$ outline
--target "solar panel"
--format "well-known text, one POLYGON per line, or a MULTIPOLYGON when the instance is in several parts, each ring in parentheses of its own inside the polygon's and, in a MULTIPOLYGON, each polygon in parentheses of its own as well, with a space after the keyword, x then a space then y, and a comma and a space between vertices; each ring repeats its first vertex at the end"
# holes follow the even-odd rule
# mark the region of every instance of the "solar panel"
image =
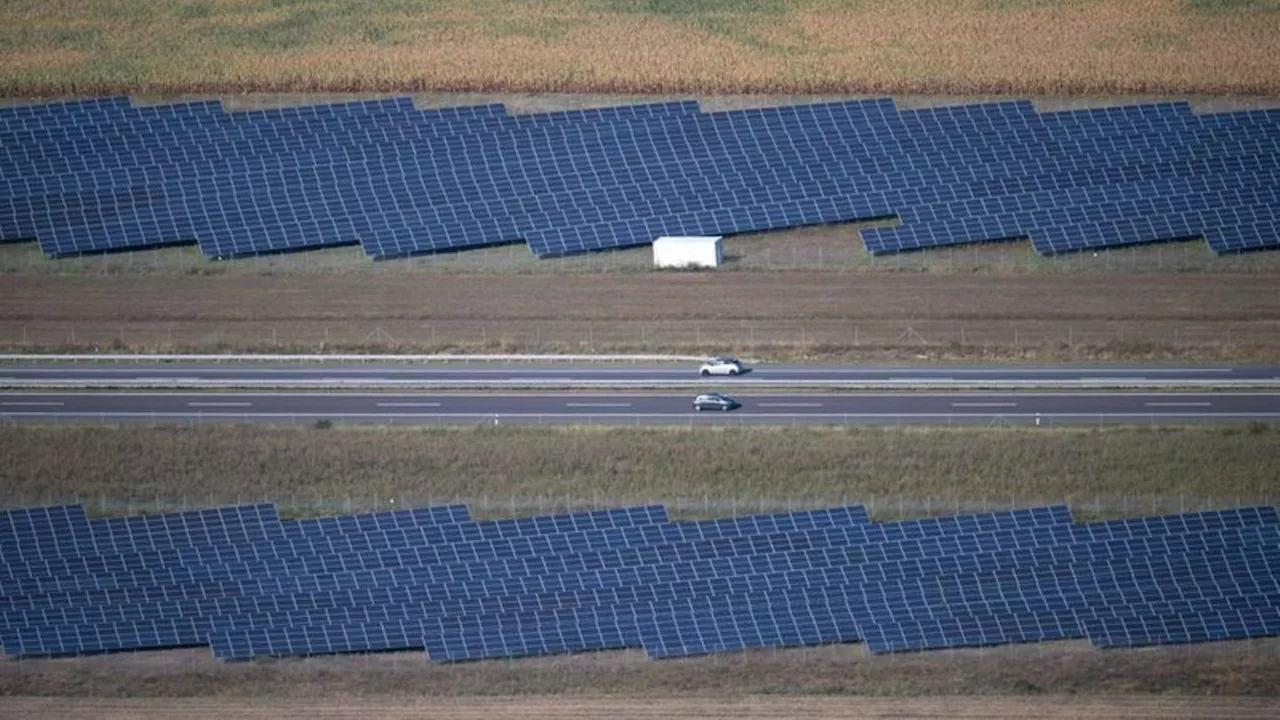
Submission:
MULTIPOLYGON (((871 620, 864 623, 870 648, 878 652, 956 647, 974 644, 964 637, 940 637, 923 631, 929 624, 945 621, 971 625, 993 617, 1033 616, 1077 629, 1074 634, 1062 637, 1084 637, 1081 622, 1124 608, 1175 600, 1179 602, 1199 600, 1202 605, 1227 603, 1235 594, 1278 596, 1280 585, 1269 575, 1277 560, 1276 553, 1246 548, 1213 548, 1197 559, 1135 556, 1116 561, 1072 565, 1072 575, 1066 575, 1063 568, 1053 566, 1018 568, 1024 575, 1037 578, 1039 585, 1027 577, 1012 577, 1006 572, 959 579, 938 598, 915 594, 881 601, 871 620), (898 636, 891 644, 883 637, 898 636), (887 630, 871 628, 883 625, 887 630)), ((1048 639, 1036 634, 1021 638, 1007 630, 1004 642, 1027 642, 1048 639)))
MULTIPOLYGON (((149 143, 138 148, 145 156, 131 161, 131 166, 150 165, 153 169, 133 174, 139 178, 128 182, 145 184, 142 188, 120 185, 127 181, 119 169, 92 179, 92 185, 103 189, 87 193, 71 190, 44 201, 53 211, 52 225, 37 221, 50 211, 41 212, 43 205, 36 203, 32 208, 12 210, 21 217, 31 216, 36 230, 27 230, 43 240, 46 251, 72 253, 113 247, 112 242, 135 246, 162 244, 184 238, 202 237, 199 227, 182 225, 193 201, 189 193, 199 193, 200 203, 212 202, 212 198, 242 191, 246 182, 190 184, 195 177, 218 178, 248 172, 290 172, 290 183, 304 183, 301 187, 285 186, 281 191, 303 193, 310 167, 330 165, 370 153, 381 162, 395 162, 397 167, 409 157, 404 152, 421 153, 425 148, 401 147, 407 139, 428 140, 442 133, 435 125, 402 122, 375 129, 365 128, 353 137, 309 136, 283 132, 270 143, 251 139, 230 147, 210 136, 201 144, 156 149, 149 143), (104 237, 89 238, 102 219, 93 213, 85 214, 80 206, 93 207, 109 202, 119 207, 109 216, 122 225, 104 237), (154 204, 161 203, 167 220, 159 225, 149 219, 140 227, 132 226, 134 213, 148 219, 162 209, 154 204), (231 152, 231 163, 222 163, 220 152, 231 152), (201 150, 198 159, 189 155, 201 150)), ((611 115, 660 118, 697 109, 693 103, 667 103, 653 107, 638 106, 611 115)), ((499 119, 508 130, 537 125, 541 116, 535 115, 499 119)), ((71 149, 71 156, 80 164, 64 172, 63 190, 74 181, 78 187, 84 181, 71 174, 91 159, 71 149)), ((270 187, 269 175, 252 181, 261 192, 270 187)), ((37 179, 40 189, 25 192, 49 192, 49 181, 37 179)), ((333 188, 343 187, 341 182, 322 194, 331 205, 333 188)), ((353 236, 332 242, 355 242, 353 236)), ((224 197, 226 207, 239 205, 224 197)), ((548 123, 549 132, 561 126, 548 123)), ((198 209, 201 216, 208 215, 208 209, 198 209)), ((294 242, 310 242, 304 237, 294 242)), ((461 131, 462 126, 447 126, 461 131)))
MULTIPOLYGON (((495 158, 507 158, 519 152, 527 152, 527 150, 542 146, 545 144, 540 142, 531 140, 527 141, 522 140, 522 145, 507 147, 507 149, 495 149, 491 147, 492 143, 487 143, 477 146, 477 150, 487 152, 495 158)), ((496 240, 492 237, 475 240, 461 241, 455 238, 441 247, 458 247, 470 245, 477 245, 477 243, 485 243, 502 242, 502 237, 496 240)), ((324 213, 332 213, 336 209, 330 201, 328 209, 322 208, 315 208, 308 211, 308 217, 312 217, 317 211, 324 211, 324 213)), ((398 164, 403 162, 402 154, 397 153, 390 155, 390 159, 394 160, 398 164)), ((564 155, 562 151, 559 155, 558 161, 566 161, 572 159, 573 155, 564 155)), ((397 194, 391 191, 393 190, 377 193, 382 197, 393 197, 397 194)), ((397 177, 412 170, 407 170, 399 167, 396 171, 397 177)), ((445 187, 456 188, 458 183, 451 181, 445 187)), ((419 203, 411 209, 417 211, 421 210, 419 203)), ((361 240, 365 240, 367 233, 360 233, 361 240)), ((556 158, 555 152, 550 152, 549 158, 556 158)), ((483 163, 486 165, 492 163, 492 159, 483 163)), ((453 160, 454 165, 458 165, 458 160, 453 160)), ((525 173, 521 173, 521 177, 525 177, 525 173)), ((355 237, 354 233, 347 237, 355 237)), ((347 183, 346 179, 343 180, 342 183, 347 183)), ((389 150, 383 147, 383 151, 389 150)), ((425 250, 431 250, 427 246, 425 250)), ((296 205, 295 201, 292 205, 296 205)))
MULTIPOLYGON (((561 185, 529 187, 514 168, 498 167, 499 183, 518 182, 510 192, 456 200, 387 230, 386 236, 361 237, 361 244, 372 257, 382 259, 463 246, 525 239, 535 255, 546 256, 650 242, 652 237, 633 240, 600 230, 578 245, 543 239, 553 232, 579 227, 581 233, 613 220, 606 213, 622 212, 644 219, 643 212, 630 209, 629 197, 652 203, 651 210, 664 217, 678 213, 695 203, 709 211, 732 198, 745 194, 733 179, 772 174, 774 179, 765 183, 776 192, 785 192, 793 183, 786 182, 801 165, 811 170, 830 160, 842 133, 861 146, 888 133, 894 122, 882 102, 864 102, 703 115, 686 123, 653 127, 625 139, 631 147, 561 151, 571 158, 594 159, 599 169, 584 169, 560 178, 561 185)), ((653 226, 644 231, 663 234, 660 227, 653 226)), ((539 173, 554 169, 540 166, 539 173)))
MULTIPOLYGON (((262 581, 279 590, 288 577, 303 576, 301 588, 320 583, 332 588, 374 582, 368 574, 388 569, 448 565, 469 573, 475 564, 509 558, 515 560, 586 548, 625 546, 648 541, 650 528, 663 527, 667 515, 660 505, 603 511, 463 524, 407 526, 376 531, 286 539, 282 542, 191 546, 175 552, 134 554, 84 565, 70 574, 16 578, 8 591, 33 597, 23 602, 57 602, 74 605, 101 602, 105 591, 115 603, 186 596, 190 588, 197 587, 203 597, 215 592, 245 593, 244 583, 262 581)), ((393 582, 397 576, 386 570, 384 582, 393 582)))
POLYGON ((124 96, 113 96, 44 104, 17 106, 0 109, 0 132, 17 132, 32 127, 85 124, 127 113, 131 107, 129 99, 124 96))
MULTIPOLYGON (((109 607, 121 613, 112 620, 104 615, 87 616, 83 610, 70 614, 66 612, 50 614, 38 606, 6 616, 6 627, 21 628, 31 624, 37 616, 45 623, 60 624, 107 623, 128 624, 129 628, 122 629, 123 637, 135 637, 131 618, 181 619, 218 612, 229 612, 221 601, 213 599, 214 589, 207 581, 188 578, 183 588, 199 588, 195 596, 169 598, 157 607, 119 605, 120 597, 110 601, 99 595, 91 600, 95 603, 110 602, 109 607)), ((836 526, 865 519, 865 511, 859 505, 851 508, 838 508, 735 518, 706 522, 702 521, 665 525, 674 532, 692 538, 706 538, 719 533, 728 536, 758 528, 836 526)), ((344 599, 335 595, 332 602, 323 602, 318 607, 323 609, 353 604, 368 606, 373 596, 363 602, 357 601, 355 593, 344 599)), ((257 592, 284 592, 286 584, 281 576, 273 575, 266 586, 260 587, 257 592)), ((240 600, 227 596, 226 601, 233 609, 254 594, 242 584, 237 584, 235 588, 240 600)), ((276 612, 291 606, 278 604, 292 599, 277 595, 269 601, 276 612)), ((63 599, 52 604, 75 608, 85 604, 85 597, 78 601, 63 599)), ((361 594, 373 587, 370 583, 377 578, 358 576, 364 580, 360 587, 361 594)), ((258 604, 253 622, 261 624, 264 620, 260 615, 269 606, 258 604)), ((299 578, 299 591, 309 588, 316 590, 308 578, 299 578)), ((461 570, 477 577, 473 567, 467 566, 450 570, 461 570)), ((52 637, 61 637, 68 634, 62 631, 54 631, 52 637)), ((527 572, 537 572, 539 568, 530 566, 527 572)), ((34 648, 36 641, 28 639, 27 644, 34 648)), ((152 591, 152 587, 144 587, 144 591, 152 591)))
MULTIPOLYGON (((949 175, 974 173, 976 168, 1000 167, 1007 163, 1043 162, 1047 154, 1096 160, 1111 157, 1104 148, 1094 147, 1096 139, 1072 149, 1061 148, 1032 122, 1012 134, 1003 131, 987 139, 972 135, 961 137, 955 145, 931 135, 910 139, 890 136, 880 146, 895 148, 885 159, 889 167, 873 170, 882 177, 864 176, 862 168, 875 157, 875 150, 867 150, 842 159, 838 178, 844 178, 847 191, 862 185, 867 190, 852 196, 839 194, 833 185, 817 192, 837 198, 834 212, 821 213, 804 204, 820 196, 806 190, 772 210, 763 209, 765 204, 782 202, 781 197, 751 198, 739 208, 717 215, 702 211, 682 215, 665 209, 627 224, 617 223, 596 226, 581 222, 565 222, 532 237, 530 245, 537 255, 551 255, 585 251, 600 245, 615 246, 644 243, 651 234, 721 233, 893 215, 922 201, 921 195, 955 187, 963 181, 949 175), (574 236, 568 236, 564 227, 573 227, 574 236)), ((897 249, 868 243, 873 252, 897 249)), ((811 170, 812 161, 807 159, 803 171, 811 170)), ((1126 138, 1130 143, 1144 136, 1126 138)), ((736 199, 740 193, 728 193, 736 199)))
POLYGON ((18 180, 37 180, 53 175, 79 175, 96 170, 143 166, 163 160, 188 163, 186 172, 202 172, 201 161, 226 155, 278 154, 282 149, 324 146, 326 140, 359 139, 363 133, 388 133, 402 127, 439 129, 495 125, 510 121, 505 115, 413 110, 411 103, 407 108, 378 105, 363 112, 354 111, 287 116, 258 116, 259 111, 173 117, 152 117, 116 125, 88 127, 82 135, 69 136, 64 132, 45 139, 31 135, 0 145, 0 153, 10 161, 0 171, 0 176, 12 183, 18 180))
POLYGON ((39 548, 56 542, 60 538, 87 532, 89 522, 81 505, 60 505, 17 509, 0 512, 0 562, 6 567, 27 562, 39 548))
POLYGON ((0 636, 10 657, 52 656, 137 649, 209 645, 220 659, 425 648, 431 658, 452 661, 634 647, 657 659, 740 649, 861 641, 882 652, 1090 637, 1099 648, 1275 635, 1274 611, 1280 599, 1280 523, 1271 505, 1075 525, 1065 505, 890 523, 871 523, 860 506, 671 523, 660 506, 483 522, 470 521, 462 505, 283 522, 249 512, 253 522, 212 523, 208 512, 104 521, 86 520, 79 508, 38 509, 0 514, 5 580, 0 583, 0 636), (50 541, 12 528, 53 527, 52 516, 95 529, 97 541, 50 541), (128 549, 113 555, 75 555, 75 547, 128 549))
POLYGON ((558 566, 562 571, 610 562, 643 563, 660 551, 674 558, 680 553, 729 552, 715 542, 772 526, 774 533, 803 527, 838 526, 843 518, 866 515, 857 505, 848 512, 839 509, 743 518, 727 521, 658 524, 543 535, 523 541, 485 541, 460 545, 428 546, 407 542, 405 534, 381 533, 367 542, 345 538, 329 543, 236 546, 175 555, 150 553, 87 563, 59 576, 16 578, 9 586, 10 598, 5 607, 25 608, 51 605, 150 603, 190 599, 191 588, 198 588, 197 598, 265 593, 341 592, 410 584, 451 586, 466 581, 481 583, 496 577, 548 576, 558 566), (702 542, 699 546, 659 549, 658 544, 702 542), (654 548, 639 556, 627 549, 654 548))
POLYGON ((878 228, 864 232, 865 241, 878 247, 890 244, 903 249, 988 239, 1030 236, 1038 252, 1048 255, 1073 250, 1193 236, 1199 228, 1193 223, 1178 225, 1172 215, 1190 216, 1210 208, 1219 209, 1275 206, 1274 178, 1280 171, 1280 155, 1248 155, 1226 161, 1178 163, 1186 169, 1176 177, 1161 175, 1140 179, 1113 177, 1120 182, 1102 182, 1062 188, 1032 185, 1027 192, 979 198, 926 207, 917 217, 922 221, 897 228, 878 228), (1135 228, 1131 237, 1117 239, 1091 230, 1103 222, 1136 221, 1142 218, 1162 219, 1164 227, 1143 232, 1135 228))
MULTIPOLYGON (((134 107, 120 113, 102 117, 92 122, 46 123, 0 131, 0 152, 5 157, 17 156, 21 157, 59 151, 62 147, 89 138, 117 136, 131 132, 163 132, 169 128, 227 122, 227 116, 221 103, 216 100, 169 105, 134 107)), ((9 177, 18 175, 18 168, 7 164, 0 171, 0 177, 9 177)))
POLYGON ((0 227, 2 239, 37 239, 51 256, 198 242, 206 256, 218 258, 358 243, 376 260, 522 241, 540 258, 650 243, 659 234, 727 234, 901 215, 903 227, 870 229, 864 236, 869 252, 883 253, 1029 236, 1044 254, 1203 235, 1217 253, 1275 246, 1274 144, 1280 113, 1268 110, 1194 115, 1185 101, 1039 114, 1025 100, 900 111, 889 99, 701 113, 692 101, 509 116, 501 106, 417 111, 407 97, 338 105, 227 112, 214 102, 136 108, 120 97, 0 111, 0 227), (422 135, 422 117, 457 126, 458 133, 422 135))
MULTIPOLYGON (((1250 509, 1241 513, 1211 514, 1155 519, 1149 522, 1125 522, 1078 526, 1068 529, 1068 537, 1104 538, 1122 535, 1126 533, 1183 532, 1186 528, 1254 521, 1274 521, 1274 511, 1257 515, 1250 509)), ((777 578, 760 580, 757 590, 765 595, 776 595, 778 591, 767 588, 786 588, 788 583, 777 578)), ((973 557, 958 557, 954 560, 963 564, 948 567, 947 572, 972 572, 973 557)), ((500 623, 481 623, 478 632, 500 635, 505 632, 500 623)), ((906 573, 905 577, 920 577, 925 567, 902 565, 898 567, 898 574, 906 573)), ((802 567, 800 557, 791 557, 784 566, 790 568, 802 567)), ((867 557, 861 557, 856 561, 846 554, 842 560, 858 565, 867 561, 867 557)), ((461 643, 466 646, 467 630, 456 629, 461 635, 461 643)), ((542 634, 555 634, 556 627, 542 628, 542 634)), ((446 645, 458 641, 446 636, 440 641, 446 645)), ((442 647, 437 652, 447 657, 449 652, 442 647)), ((861 566, 859 572, 869 572, 866 566, 861 566)), ((941 572, 942 566, 935 566, 933 572, 941 572)), ((743 581, 748 583, 740 589, 750 589, 750 581, 743 581)), ((858 582, 864 583, 868 581, 865 575, 858 582)), ((513 642, 518 645, 522 640, 518 639, 513 642)), ((896 553, 888 553, 889 558, 896 553)))
POLYGON ((1208 145, 1204 135, 1152 137, 1154 143, 1138 142, 1119 146, 1108 143, 1096 148, 1080 145, 1047 163, 1042 156, 1036 162, 1039 169, 1010 176, 984 179, 969 170, 950 178, 955 185, 944 191, 918 196, 902 213, 905 224, 900 228, 885 228, 863 233, 870 251, 877 253, 1029 234, 1037 226, 1029 220, 1011 213, 1018 209, 1037 210, 1067 189, 1123 180, 1124 172, 1118 176, 1110 168, 1126 168, 1131 179, 1140 180, 1145 173, 1161 179, 1168 175, 1222 172, 1229 168, 1214 168, 1225 157, 1250 157, 1270 164, 1271 160, 1256 156, 1275 153, 1275 141, 1269 129, 1259 129, 1208 145), (967 176, 987 186, 965 187, 967 176), (966 227, 971 219, 985 223, 988 227, 966 227), (1040 196, 1026 194, 1044 191, 1040 196))
MULTIPOLYGON (((1027 565, 1011 565, 1001 571, 1010 578, 1009 583, 985 582, 982 573, 941 576, 935 582, 914 573, 909 580, 867 584, 856 576, 808 587, 790 584, 785 590, 761 595, 749 608, 741 597, 701 597, 685 603, 658 605, 653 633, 645 638, 646 651, 654 657, 700 654, 754 646, 737 644, 705 645, 698 638, 725 636, 717 628, 727 623, 750 624, 754 619, 780 614, 800 615, 817 607, 834 609, 839 619, 833 626, 839 633, 823 642, 842 642, 854 635, 865 640, 873 651, 881 652, 928 647, 954 647, 972 643, 967 636, 951 637, 928 632, 929 620, 916 628, 909 646, 892 643, 896 630, 909 625, 893 620, 906 604, 932 597, 938 606, 952 607, 965 602, 982 604, 992 597, 1001 599, 1012 596, 1052 597, 1068 587, 1089 591, 1062 613, 1068 617, 1101 604, 1107 592, 1124 594, 1125 581, 1135 584, 1138 593, 1143 587, 1161 589, 1150 581, 1165 574, 1178 579, 1172 591, 1190 595, 1218 586, 1220 576, 1232 583, 1246 582, 1260 571, 1270 572, 1279 550, 1271 550, 1267 560, 1238 561, 1247 555, 1247 548, 1214 545, 1220 533, 1211 533, 1198 544, 1207 555, 1217 554, 1216 574, 1200 575, 1206 584, 1198 585, 1194 565, 1186 558, 1119 554, 1124 559, 1108 572, 1105 563, 1068 562, 1048 581, 1019 580, 1029 573, 1027 565), (890 626, 888 633, 873 629, 882 623, 890 626)), ((1057 548, 1050 553, 1061 558, 1098 549, 1087 544, 1057 548)), ((1224 531, 1227 538, 1233 533, 1267 535, 1266 541, 1274 545, 1276 527, 1224 531)), ((1264 584, 1272 593, 1279 591, 1275 577, 1269 577, 1264 584)), ((1008 624, 1001 632, 1011 633, 1008 624)))
POLYGON ((1242 607, 1225 608, 1219 603, 1214 607, 1202 607, 1187 612, 1119 612, 1113 615, 1087 619, 1083 623, 1089 637, 1097 647, 1116 648, 1229 640, 1280 635, 1280 596, 1256 598, 1257 603, 1242 607))
MULTIPOLYGON (((795 549, 809 545, 800 530, 789 534, 727 536, 723 538, 708 538, 647 548, 642 551, 618 551, 597 557, 564 555, 562 564, 544 556, 522 566, 512 562, 494 563, 482 568, 437 566, 387 582, 373 573, 356 574, 356 582, 343 587, 311 577, 298 577, 295 584, 277 574, 255 589, 247 581, 234 585, 235 594, 223 594, 208 583, 189 582, 183 586, 199 588, 198 594, 188 597, 129 604, 111 602, 109 608, 128 617, 171 617, 229 614, 234 615, 290 612, 301 605, 321 609, 354 605, 385 607, 396 605, 415 605, 414 614, 458 612, 478 613, 500 610, 507 601, 517 605, 526 598, 516 597, 508 599, 493 595, 498 592, 512 593, 517 587, 528 597, 536 583, 546 584, 548 576, 573 569, 596 568, 592 573, 604 573, 609 568, 636 567, 646 564, 795 549), (267 593, 271 598, 256 600, 252 612, 238 609, 238 604, 267 593)), ((42 603, 4 615, 4 626, 18 626, 38 622, 87 623, 83 610, 75 615, 47 611, 47 606, 84 607, 83 603, 72 602, 42 603)), ((97 623, 109 622, 106 616, 97 616, 97 623)), ((102 608, 100 597, 93 600, 102 608)))
MULTIPOLYGON (((392 116, 353 113, 297 119, 293 122, 176 125, 167 137, 132 126, 117 138, 86 137, 75 143, 63 142, 48 148, 21 143, 4 146, 10 161, 0 173, 0 230, 4 237, 40 237, 78 218, 100 219, 106 211, 108 218, 161 197, 164 183, 188 175, 228 173, 223 167, 236 167, 235 160, 283 156, 308 148, 343 146, 342 137, 360 136, 370 143, 392 131, 411 130, 434 135, 451 131, 478 120, 459 113, 424 111, 392 116)), ((476 114, 480 121, 507 122, 504 116, 476 114)), ((150 237, 146 242, 162 243, 175 241, 173 237, 150 237)))

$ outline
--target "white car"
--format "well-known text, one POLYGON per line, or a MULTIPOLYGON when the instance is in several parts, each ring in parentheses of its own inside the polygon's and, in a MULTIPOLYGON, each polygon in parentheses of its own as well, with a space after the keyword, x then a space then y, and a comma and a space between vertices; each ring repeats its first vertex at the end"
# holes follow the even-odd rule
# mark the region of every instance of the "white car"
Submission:
POLYGON ((700 366, 700 375, 704 377, 715 375, 719 375, 736 376, 743 373, 745 369, 743 364, 738 359, 729 357, 715 357, 700 366))

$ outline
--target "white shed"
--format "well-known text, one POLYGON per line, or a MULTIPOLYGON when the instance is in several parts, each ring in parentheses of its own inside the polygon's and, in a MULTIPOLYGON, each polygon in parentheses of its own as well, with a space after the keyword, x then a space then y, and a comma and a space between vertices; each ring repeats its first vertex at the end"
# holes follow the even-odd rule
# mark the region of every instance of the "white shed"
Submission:
POLYGON ((658 238, 653 242, 654 264, 658 268, 671 267, 717 267, 723 262, 722 245, 722 236, 672 236, 658 238))

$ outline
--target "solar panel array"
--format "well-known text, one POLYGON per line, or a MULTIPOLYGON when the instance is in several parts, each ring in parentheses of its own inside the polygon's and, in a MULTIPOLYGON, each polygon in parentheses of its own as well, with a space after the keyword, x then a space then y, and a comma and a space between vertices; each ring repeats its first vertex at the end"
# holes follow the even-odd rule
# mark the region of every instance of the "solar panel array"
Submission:
POLYGON ((206 257, 220 259, 359 243, 371 258, 386 259, 523 241, 539 258, 643 245, 662 235, 720 235, 897 216, 901 225, 864 230, 864 245, 873 255, 1025 237, 1042 255, 1202 236, 1217 254, 1278 247, 1276 216, 1280 209, 1280 109, 1196 114, 1185 101, 1042 113, 1025 100, 910 110, 881 99, 709 112, 688 101, 521 115, 495 104, 419 111, 408 98, 252 111, 228 111, 217 101, 143 107, 115 97, 0 109, 0 240, 36 239, 51 257, 197 243, 206 257))
POLYGON ((695 521, 671 521, 662 505, 476 522, 462 504, 300 520, 281 519, 271 503, 160 515, 91 520, 78 505, 21 509, 0 514, 0 637, 11 659, 204 645, 221 659, 418 649, 437 661, 459 661, 639 647, 656 659, 749 649, 863 641, 873 653, 1077 638, 1108 648, 1280 635, 1280 525, 1272 506, 1078 524, 1064 505, 873 524, 861 505, 695 521))

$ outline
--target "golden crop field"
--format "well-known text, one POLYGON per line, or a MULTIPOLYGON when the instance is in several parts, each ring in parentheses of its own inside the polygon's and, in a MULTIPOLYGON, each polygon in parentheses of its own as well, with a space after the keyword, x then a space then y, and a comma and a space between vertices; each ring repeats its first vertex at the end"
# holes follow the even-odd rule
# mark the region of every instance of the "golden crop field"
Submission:
POLYGON ((1280 89, 1280 0, 392 0, 381 2, 319 0, 8 0, 0 11, 0 94, 34 96, 77 94, 281 91, 418 91, 767 93, 1006 93, 1010 94, 1199 93, 1273 94, 1280 89))

